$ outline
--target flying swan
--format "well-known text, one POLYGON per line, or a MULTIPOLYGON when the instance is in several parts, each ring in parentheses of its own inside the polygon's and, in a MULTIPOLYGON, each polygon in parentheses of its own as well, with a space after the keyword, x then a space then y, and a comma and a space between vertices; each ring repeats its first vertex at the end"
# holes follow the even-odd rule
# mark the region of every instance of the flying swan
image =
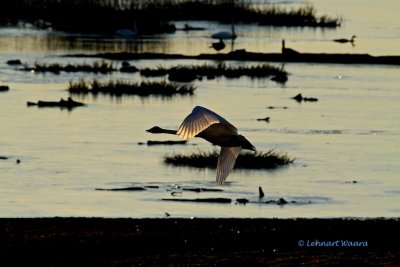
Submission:
POLYGON ((165 129, 155 126, 145 131, 156 134, 163 133, 177 135, 186 140, 196 136, 204 139, 213 144, 221 147, 220 154, 218 160, 216 178, 217 185, 222 185, 228 176, 230 172, 234 167, 235 161, 242 149, 256 151, 255 147, 243 136, 239 134, 237 128, 222 117, 208 109, 197 105, 188 116, 184 120, 178 129, 179 130, 171 130, 165 129))

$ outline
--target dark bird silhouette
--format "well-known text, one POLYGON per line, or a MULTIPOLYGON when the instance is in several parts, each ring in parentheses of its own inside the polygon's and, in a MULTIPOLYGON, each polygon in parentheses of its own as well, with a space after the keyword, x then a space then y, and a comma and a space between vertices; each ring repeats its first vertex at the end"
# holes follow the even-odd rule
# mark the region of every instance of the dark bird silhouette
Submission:
POLYGON ((283 38, 282 43, 282 54, 287 55, 296 55, 300 54, 299 52, 295 50, 290 48, 286 48, 285 45, 285 41, 283 38))
POLYGON ((219 42, 216 42, 211 44, 210 48, 214 48, 217 51, 223 50, 225 48, 225 44, 222 39, 221 37, 219 40, 219 42))
POLYGON ((238 156, 242 149, 256 151, 255 147, 242 135, 238 134, 237 128, 235 127, 222 117, 210 110, 200 106, 196 106, 188 116, 184 120, 178 129, 179 130, 171 130, 165 129, 155 126, 147 130, 147 132, 154 133, 162 133, 178 135, 184 139, 188 139, 194 137, 200 137, 215 145, 221 146, 220 154, 218 159, 217 168, 216 180, 219 185, 223 184, 233 167, 238 156))
POLYGON ((351 39, 347 39, 343 38, 339 39, 335 39, 333 40, 334 42, 343 43, 354 43, 356 37, 354 34, 351 39))
POLYGON ((260 199, 264 197, 264 195, 265 195, 261 186, 259 186, 259 197, 260 199))

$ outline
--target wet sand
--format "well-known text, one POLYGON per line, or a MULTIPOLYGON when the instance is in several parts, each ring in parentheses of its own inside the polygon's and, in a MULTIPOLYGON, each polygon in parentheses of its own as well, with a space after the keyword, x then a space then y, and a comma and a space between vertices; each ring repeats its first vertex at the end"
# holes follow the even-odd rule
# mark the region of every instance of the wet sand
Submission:
POLYGON ((394 219, 209 219, 177 219, 173 218, 157 219, 115 219, 93 218, 0 218, 1 243, 0 252, 2 262, 20 266, 173 266, 313 266, 351 266, 362 264, 362 266, 400 266, 400 219, 394 219))

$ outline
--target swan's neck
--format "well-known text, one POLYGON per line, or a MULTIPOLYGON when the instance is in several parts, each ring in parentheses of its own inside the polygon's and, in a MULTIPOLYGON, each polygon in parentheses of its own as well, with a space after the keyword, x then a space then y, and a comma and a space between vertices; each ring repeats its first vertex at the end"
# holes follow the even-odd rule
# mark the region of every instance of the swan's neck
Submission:
POLYGON ((161 128, 160 127, 158 132, 154 132, 157 133, 170 134, 175 135, 177 134, 177 130, 165 129, 161 128))

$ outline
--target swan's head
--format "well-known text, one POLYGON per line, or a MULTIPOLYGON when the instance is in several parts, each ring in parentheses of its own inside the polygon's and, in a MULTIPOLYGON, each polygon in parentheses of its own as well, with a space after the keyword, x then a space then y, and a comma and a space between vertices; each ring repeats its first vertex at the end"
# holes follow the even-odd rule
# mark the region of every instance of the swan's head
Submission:
POLYGON ((250 143, 249 142, 249 146, 245 147, 241 147, 244 149, 250 150, 256 152, 256 148, 250 143))
POLYGON ((240 140, 239 138, 240 142, 240 146, 242 147, 242 149, 252 150, 250 151, 256 151, 256 149, 244 136, 240 135, 239 134, 240 140))
POLYGON ((147 130, 146 131, 146 132, 153 133, 163 133, 162 128, 158 127, 159 126, 155 126, 147 130))

